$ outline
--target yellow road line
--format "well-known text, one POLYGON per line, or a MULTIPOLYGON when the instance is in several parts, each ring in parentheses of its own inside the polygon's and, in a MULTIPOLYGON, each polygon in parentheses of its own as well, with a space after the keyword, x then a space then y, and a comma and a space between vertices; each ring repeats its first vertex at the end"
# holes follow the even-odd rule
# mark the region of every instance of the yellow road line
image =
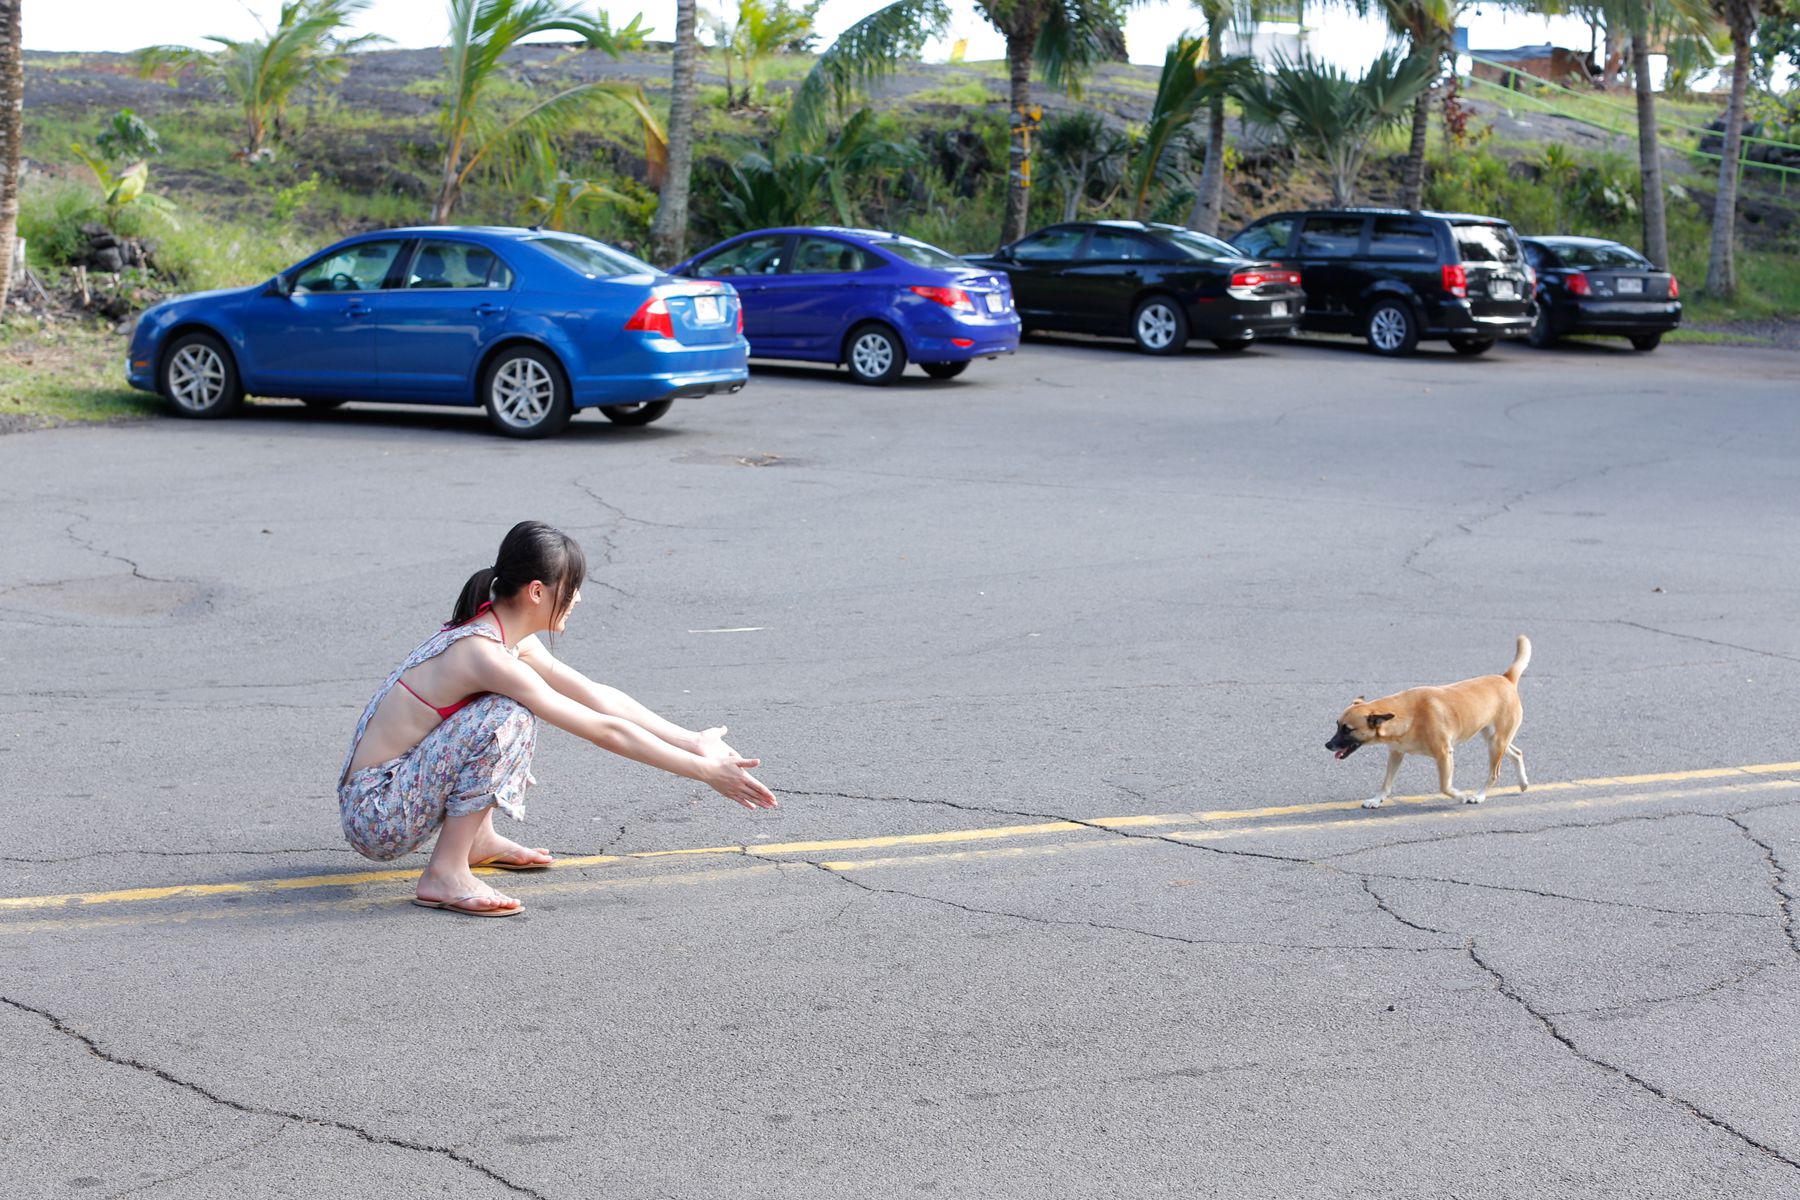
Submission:
MULTIPOLYGON (((1118 816, 1078 822, 1061 820, 1040 823, 898 835, 778 843, 751 846, 733 845, 636 852, 616 855, 573 856, 558 860, 557 868, 568 869, 648 859, 702 855, 737 855, 745 853, 799 855, 1023 837, 1093 828, 1114 829, 1252 821, 1270 817, 1357 810, 1359 800, 1264 807, 1118 816)), ((413 880, 422 875, 422 869, 395 869, 213 884, 193 883, 96 892, 0 898, 0 912, 333 888, 413 880)), ((1800 761, 1554 782, 1535 785, 1528 796, 1585 789, 1794 773, 1800 772, 1800 761)), ((1436 793, 1391 798, 1388 804, 1396 806, 1446 802, 1436 793)), ((1645 800, 1667 793, 1644 793, 1645 800)))

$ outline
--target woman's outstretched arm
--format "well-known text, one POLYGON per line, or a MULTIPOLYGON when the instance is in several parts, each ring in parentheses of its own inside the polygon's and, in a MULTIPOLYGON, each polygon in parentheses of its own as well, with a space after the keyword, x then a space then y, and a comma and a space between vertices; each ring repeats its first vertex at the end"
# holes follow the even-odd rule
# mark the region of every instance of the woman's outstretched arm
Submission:
POLYGON ((562 695, 597 712, 629 721, 671 745, 694 754, 706 756, 729 750, 722 741, 723 729, 699 731, 689 730, 662 717, 617 688, 595 682, 573 667, 555 658, 536 636, 520 640, 519 661, 527 664, 552 688, 562 695))
POLYGON ((748 772, 761 761, 743 758, 734 753, 702 754, 674 745, 624 717, 602 712, 551 687, 538 671, 500 651, 483 646, 471 665, 477 690, 496 693, 517 701, 542 719, 614 753, 705 784, 748 809, 777 807, 775 796, 748 772))

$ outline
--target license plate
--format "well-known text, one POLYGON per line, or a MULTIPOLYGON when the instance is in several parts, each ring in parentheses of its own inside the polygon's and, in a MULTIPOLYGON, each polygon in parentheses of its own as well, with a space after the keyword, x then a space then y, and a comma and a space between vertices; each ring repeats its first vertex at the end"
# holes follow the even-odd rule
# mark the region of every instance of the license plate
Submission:
POLYGON ((1006 301, 1004 295, 997 294, 989 294, 986 298, 986 308, 991 313, 999 313, 1006 310, 1006 301))
POLYGON ((1288 315, 1289 309, 1287 302, 1280 301, 1271 303, 1270 315, 1277 317, 1282 317, 1288 315))
POLYGON ((1620 294, 1642 294, 1644 290, 1644 280, 1636 278, 1622 278, 1617 281, 1617 289, 1620 294))
POLYGON ((718 298, 711 296, 698 296, 694 301, 695 323, 702 325, 711 325, 723 323, 723 312, 718 298))
POLYGON ((1509 300, 1516 299, 1518 294, 1515 283, 1511 280, 1497 279, 1490 283, 1490 294, 1492 298, 1499 300, 1509 300))

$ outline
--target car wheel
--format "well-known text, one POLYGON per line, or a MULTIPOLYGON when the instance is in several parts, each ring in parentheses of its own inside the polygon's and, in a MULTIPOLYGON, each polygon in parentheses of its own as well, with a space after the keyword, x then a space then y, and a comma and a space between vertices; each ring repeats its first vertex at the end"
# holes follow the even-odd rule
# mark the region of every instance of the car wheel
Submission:
POLYGON ((1487 338, 1454 337, 1449 339, 1450 345, 1458 355, 1471 357, 1483 354, 1492 348, 1495 343, 1493 339, 1487 338))
POLYGON ((866 385, 883 386, 891 383, 903 373, 907 362, 905 348, 898 335, 888 326, 877 324, 868 324, 853 330, 846 340, 845 359, 853 379, 866 385))
POLYGON ((1241 352, 1249 348, 1253 343, 1254 339, 1250 337, 1240 337, 1238 338, 1218 338, 1212 339, 1216 347, 1221 351, 1229 353, 1241 352))
POLYGON ((302 402, 307 409, 318 411, 332 410, 340 407, 347 401, 339 398, 317 397, 302 398, 302 402))
POLYGON ((969 364, 966 360, 958 362, 921 363, 924 372, 933 379, 946 380, 954 378, 962 374, 969 364))
POLYGON ((234 360, 225 343, 215 335, 203 332, 192 332, 178 337, 164 352, 161 368, 161 392, 178 416, 202 419, 214 419, 230 415, 241 406, 244 394, 234 360))
POLYGON ((673 403, 672 399, 631 404, 600 406, 600 410, 611 422, 626 426, 644 426, 656 421, 668 413, 673 403))
POLYGON ((1418 324, 1408 306, 1402 302, 1394 300, 1383 300, 1369 310, 1365 324, 1365 335, 1370 345, 1377 353, 1388 356, 1403 356, 1412 353, 1416 347, 1419 336, 1418 324))
POLYGON ((1550 306, 1546 303, 1540 303, 1537 316, 1527 336, 1527 340, 1532 347, 1546 350, 1556 344, 1559 339, 1553 328, 1550 306))
POLYGON ((482 380, 481 393, 491 424, 502 434, 519 438, 543 438, 561 433, 573 415, 569 389, 559 364, 548 352, 532 346, 515 346, 504 350, 489 363, 482 380))
POLYGON ((1660 343, 1662 335, 1657 333, 1634 335, 1629 338, 1631 344, 1638 352, 1648 352, 1654 350, 1660 343))
POLYGON ((1185 315, 1178 304, 1167 296, 1153 296, 1140 303, 1132 316, 1131 328, 1133 340, 1140 351, 1157 355, 1180 354, 1185 348, 1188 338, 1188 327, 1185 315))

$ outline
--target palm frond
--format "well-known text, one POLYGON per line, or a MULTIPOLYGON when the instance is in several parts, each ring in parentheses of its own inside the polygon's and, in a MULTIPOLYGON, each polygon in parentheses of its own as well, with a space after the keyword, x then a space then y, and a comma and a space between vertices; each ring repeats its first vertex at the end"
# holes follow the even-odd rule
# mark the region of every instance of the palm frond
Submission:
POLYGON ((873 82, 891 73, 903 59, 920 53, 926 40, 948 29, 949 11, 947 0, 895 0, 850 26, 823 52, 795 92, 779 140, 790 150, 817 142, 824 135, 829 114, 873 82))

